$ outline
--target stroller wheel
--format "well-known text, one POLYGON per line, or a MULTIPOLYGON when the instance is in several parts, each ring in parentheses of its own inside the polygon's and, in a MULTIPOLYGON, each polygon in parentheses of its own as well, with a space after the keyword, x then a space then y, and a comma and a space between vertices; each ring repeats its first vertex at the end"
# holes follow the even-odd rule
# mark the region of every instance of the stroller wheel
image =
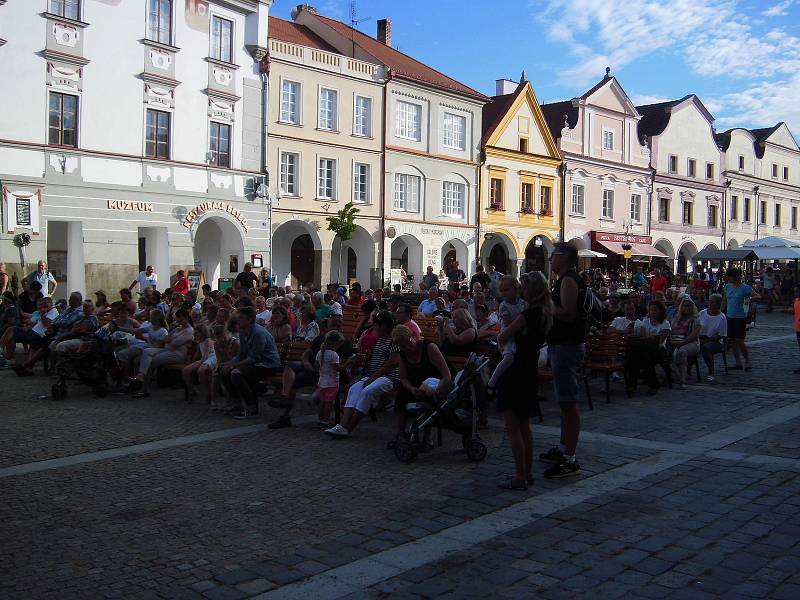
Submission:
POLYGON ((466 452, 469 459, 474 462, 481 462, 487 457, 487 447, 480 440, 471 440, 466 448, 466 452))
POLYGON ((57 383, 56 383, 51 386, 51 393, 52 399, 56 400, 60 400, 62 399, 61 390, 61 386, 57 383))
POLYGON ((395 454, 397 459, 401 462, 411 462, 416 458, 418 451, 416 446, 407 440, 398 440, 395 446, 395 454))

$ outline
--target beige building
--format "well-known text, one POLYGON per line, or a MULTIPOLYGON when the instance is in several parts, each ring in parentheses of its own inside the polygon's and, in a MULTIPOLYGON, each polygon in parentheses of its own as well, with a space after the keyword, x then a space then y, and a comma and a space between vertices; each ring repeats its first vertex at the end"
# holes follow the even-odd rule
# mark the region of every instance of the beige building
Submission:
POLYGON ((278 285, 290 285, 294 288, 310 282, 320 286, 332 281, 351 282, 356 280, 366 287, 372 284, 371 271, 376 266, 381 238, 381 179, 383 134, 381 120, 384 97, 384 68, 379 65, 345 56, 305 26, 270 16, 269 130, 268 161, 271 166, 270 188, 273 200, 272 269, 278 285), (329 230, 326 218, 333 215, 351 200, 359 209, 358 228, 351 239, 343 243, 329 230))
POLYGON ((383 199, 384 232, 378 264, 383 268, 384 281, 388 282, 390 269, 403 267, 417 286, 427 266, 445 270, 456 261, 468 276, 473 269, 477 250, 476 219, 482 107, 489 98, 465 85, 393 48, 391 44, 391 21, 379 19, 377 35, 373 38, 339 21, 320 15, 311 7, 303 5, 295 9, 294 22, 309 28, 344 55, 386 68, 385 100, 382 106, 382 131, 375 133, 375 137, 384 136, 383 199))

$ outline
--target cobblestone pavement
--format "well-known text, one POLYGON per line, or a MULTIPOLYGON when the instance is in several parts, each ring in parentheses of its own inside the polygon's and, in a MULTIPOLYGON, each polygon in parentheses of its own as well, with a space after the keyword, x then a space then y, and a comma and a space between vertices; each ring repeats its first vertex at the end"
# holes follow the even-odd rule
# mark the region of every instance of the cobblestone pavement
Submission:
MULTIPOLYGON (((752 335, 755 368, 752 373, 732 372, 715 386, 691 384, 688 391, 672 390, 626 399, 619 383, 607 405, 598 380, 592 383, 595 411, 585 411, 580 453, 582 476, 560 481, 543 480, 539 463, 535 487, 526 493, 499 491, 494 482, 512 463, 498 418, 484 434, 491 453, 483 464, 468 463, 455 436, 445 434, 445 445, 409 464, 400 464, 384 446, 394 427, 390 415, 382 415, 378 424, 366 423, 353 439, 339 442, 324 439, 309 416, 291 430, 268 431, 261 424, 208 416, 202 404, 185 405, 177 391, 161 390, 145 402, 114 395, 98 401, 78 388, 62 403, 43 398, 48 381, 0 372, 0 488, 0 598, 164 598, 231 599, 242 598, 620 598, 800 598, 800 376, 791 373, 800 360, 787 315, 763 315, 752 335)), ((534 428, 537 453, 558 440, 558 418, 554 405, 544 403, 545 421, 534 428)))

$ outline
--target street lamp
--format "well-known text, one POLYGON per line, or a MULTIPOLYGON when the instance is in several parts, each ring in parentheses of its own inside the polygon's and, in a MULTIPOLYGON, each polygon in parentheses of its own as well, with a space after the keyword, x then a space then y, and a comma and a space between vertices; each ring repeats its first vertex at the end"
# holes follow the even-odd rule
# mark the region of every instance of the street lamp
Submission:
POLYGON ((629 289, 629 261, 632 257, 632 245, 628 242, 630 228, 634 225, 633 219, 625 218, 622 225, 625 233, 625 242, 621 245, 624 252, 623 256, 625 260, 625 283, 626 289, 629 289))

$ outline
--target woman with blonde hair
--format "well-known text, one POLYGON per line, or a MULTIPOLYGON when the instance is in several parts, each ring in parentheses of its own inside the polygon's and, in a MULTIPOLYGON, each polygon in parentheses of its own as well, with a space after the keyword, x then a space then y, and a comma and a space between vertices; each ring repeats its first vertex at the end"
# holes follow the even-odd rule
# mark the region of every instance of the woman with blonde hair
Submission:
POLYGON ((445 356, 468 356, 474 350, 477 340, 477 326, 472 316, 467 309, 461 308, 455 310, 452 314, 451 318, 443 318, 440 323, 440 336, 442 351, 445 356))
POLYGON ((498 342, 504 344, 513 339, 516 347, 513 361, 497 382, 497 411, 503 414, 505 424, 515 463, 515 474, 504 477, 498 484, 500 488, 514 490, 525 490, 532 484, 533 438, 529 421, 535 406, 535 395, 538 388, 538 355, 553 324, 553 304, 546 277, 540 272, 531 272, 522 275, 520 279, 521 295, 527 305, 520 315, 504 328, 498 336, 498 342))
POLYGON ((686 389, 686 383, 688 362, 690 358, 697 358, 699 351, 699 336, 701 328, 697 308, 693 300, 687 295, 682 295, 676 316, 672 319, 669 335, 667 339, 667 347, 672 354, 673 362, 673 370, 677 380, 679 389, 686 389))

